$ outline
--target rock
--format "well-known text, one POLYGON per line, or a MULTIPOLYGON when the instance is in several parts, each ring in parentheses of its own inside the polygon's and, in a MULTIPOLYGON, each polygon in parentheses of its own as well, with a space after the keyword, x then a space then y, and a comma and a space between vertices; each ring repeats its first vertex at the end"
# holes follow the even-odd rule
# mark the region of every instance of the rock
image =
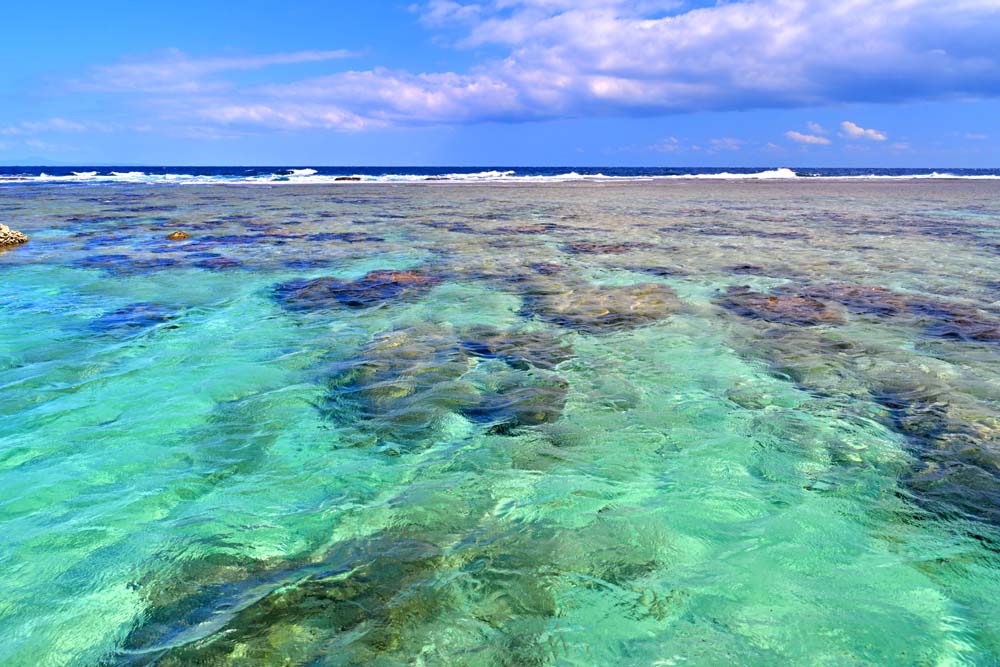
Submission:
POLYGON ((525 299, 525 310, 555 324, 587 333, 600 334, 631 329, 664 319, 680 308, 681 304, 672 288, 656 283, 643 283, 625 286, 565 285, 553 283, 536 283, 536 287, 528 292, 525 299))
POLYGON ((178 241, 185 240, 191 238, 190 234, 180 230, 170 233, 166 238, 169 240, 174 241, 178 241))
POLYGON ((813 298, 837 302, 843 305, 850 311, 856 313, 872 314, 880 316, 892 316, 904 312, 909 305, 906 297, 884 287, 835 283, 828 285, 823 285, 807 288, 802 293, 806 296, 813 298))
POLYGON ((824 324, 842 324, 845 320, 840 313, 821 301, 811 297, 794 294, 767 294, 753 291, 748 287, 730 287, 723 298, 718 301, 721 306, 741 316, 770 322, 804 326, 814 326, 824 324))
POLYGON ((938 514, 966 519, 971 518, 1000 525, 1000 430, 992 419, 983 420, 958 403, 953 403, 946 389, 932 384, 909 384, 898 378, 877 388, 871 397, 887 411, 886 424, 905 437, 910 451, 916 459, 916 464, 901 480, 919 504, 938 514))
POLYGON ((388 301, 420 295, 441 282, 440 277, 417 270, 375 270, 354 281, 347 281, 332 277, 324 277, 308 280, 297 280, 279 284, 274 289, 275 298, 290 310, 311 310, 342 306, 353 308, 366 308, 380 305, 388 301))
POLYGON ((572 254, 617 254, 624 253, 643 246, 643 244, 627 243, 614 244, 590 242, 575 242, 564 246, 565 251, 572 254))
POLYGON ((567 267, 566 265, 554 262, 534 262, 529 265, 529 268, 533 271, 541 275, 553 275, 564 271, 567 267))
POLYGON ((221 256, 203 258, 194 262, 193 265, 198 268, 215 271, 236 268, 242 266, 242 262, 232 258, 221 256))
POLYGON ((176 317, 174 311, 160 304, 148 302, 134 303, 104 314, 90 322, 91 329, 103 333, 120 333, 133 332, 152 328, 159 325, 168 323, 176 317))
POLYGON ((533 367, 546 370, 550 370, 560 363, 575 357, 572 347, 547 331, 512 332, 499 330, 491 327, 476 327, 465 334, 461 343, 464 350, 475 357, 501 360, 509 366, 519 370, 527 370, 533 367))
POLYGON ((989 318, 973 307, 930 300, 914 301, 909 304, 909 310, 919 318, 929 321, 927 325, 927 333, 932 336, 954 340, 984 342, 1000 342, 1000 323, 989 318))
POLYGON ((448 414, 476 404, 480 400, 473 387, 458 380, 473 364, 457 339, 441 328, 422 327, 385 333, 377 336, 363 348, 359 356, 349 361, 328 382, 329 393, 325 406, 327 416, 359 423, 379 441, 387 441, 407 449, 435 436, 437 424, 448 414))
POLYGON ((165 269, 179 265, 178 260, 162 257, 135 257, 124 254, 104 254, 100 255, 88 255, 74 262, 75 267, 91 269, 102 269, 112 275, 133 275, 165 269))
POLYGON ((474 421, 495 423, 490 432, 502 435, 510 434, 520 427, 538 425, 555 421, 561 416, 570 384, 560 376, 553 374, 536 375, 517 371, 492 375, 490 388, 483 392, 481 401, 462 409, 462 414, 474 421))
POLYGON ((343 364, 328 382, 329 391, 324 410, 328 417, 357 424, 378 443, 392 445, 394 452, 407 451, 435 438, 448 416, 460 414, 475 422, 492 425, 491 432, 506 434, 520 427, 552 422, 561 415, 570 385, 562 378, 544 369, 572 353, 550 339, 530 334, 512 334, 508 340, 503 332, 485 331, 476 344, 461 340, 448 329, 440 327, 415 327, 381 334, 364 347, 359 356, 343 364))
POLYGON ((28 237, 21 232, 14 230, 3 224, 0 224, 0 247, 4 247, 20 245, 25 243, 28 241, 28 237))
POLYGON ((541 234, 556 231, 558 226, 551 223, 540 223, 536 224, 528 224, 496 227, 492 233, 517 235, 528 234, 541 234))

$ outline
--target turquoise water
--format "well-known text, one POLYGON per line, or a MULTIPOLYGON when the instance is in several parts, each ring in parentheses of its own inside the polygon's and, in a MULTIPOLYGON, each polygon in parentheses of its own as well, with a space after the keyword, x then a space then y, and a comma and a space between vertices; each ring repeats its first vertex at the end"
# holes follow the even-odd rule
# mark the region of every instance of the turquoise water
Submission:
POLYGON ((0 257, 0 665, 182 665, 992 665, 1000 663, 1000 282, 1000 186, 992 182, 682 182, 649 184, 256 186, 34 185, 0 189, 0 220, 33 239, 0 257))

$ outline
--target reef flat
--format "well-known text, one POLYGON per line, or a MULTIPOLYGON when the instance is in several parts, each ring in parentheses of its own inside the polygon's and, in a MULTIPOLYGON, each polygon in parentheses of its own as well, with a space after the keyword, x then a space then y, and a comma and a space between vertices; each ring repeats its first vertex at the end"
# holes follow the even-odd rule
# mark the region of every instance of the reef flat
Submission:
POLYGON ((0 221, 32 239, 0 251, 0 560, 0 664, 59 666, 431 666, 1000 665, 1000 182, 988 180, 796 181, 455 184, 184 185, 104 183, 0 185, 0 221))

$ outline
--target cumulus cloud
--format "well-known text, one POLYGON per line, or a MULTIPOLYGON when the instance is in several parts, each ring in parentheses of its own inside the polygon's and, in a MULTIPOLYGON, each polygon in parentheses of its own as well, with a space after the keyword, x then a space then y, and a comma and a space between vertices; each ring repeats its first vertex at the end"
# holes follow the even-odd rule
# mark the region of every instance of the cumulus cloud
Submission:
MULTIPOLYGON (((381 68, 336 72, 279 85, 242 87, 219 75, 229 72, 295 63, 330 61, 350 55, 347 51, 305 51, 278 55, 198 58, 172 50, 151 58, 96 68, 82 85, 98 90, 190 96, 190 113, 219 123, 295 127, 331 127, 354 130, 391 124, 461 123, 597 116, 642 116, 690 112, 799 107, 846 103, 882 103, 1000 96, 1000 0, 746 0, 735 0, 699 7, 675 0, 429 0, 412 6, 421 22, 454 48, 492 55, 464 71, 417 71, 381 68)), ((862 133, 841 126, 846 137, 882 140, 885 135, 850 124, 862 133)), ((817 124, 808 136, 820 138, 824 131, 817 124)))
POLYGON ((807 128, 815 134, 825 134, 826 130, 819 123, 813 122, 807 122, 807 128))
POLYGON ((841 126, 843 136, 854 139, 865 139, 877 141, 884 141, 888 138, 885 133, 872 129, 866 129, 850 121, 842 121, 841 126))
POLYGON ((821 145, 829 145, 831 142, 828 138, 816 135, 807 134, 792 130, 785 133, 785 136, 795 142, 804 144, 821 145))

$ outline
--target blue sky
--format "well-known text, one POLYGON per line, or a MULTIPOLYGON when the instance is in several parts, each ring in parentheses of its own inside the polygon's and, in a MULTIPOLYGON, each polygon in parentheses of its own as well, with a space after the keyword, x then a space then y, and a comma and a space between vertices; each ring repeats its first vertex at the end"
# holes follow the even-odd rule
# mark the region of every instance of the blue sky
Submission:
POLYGON ((738 0, 723 2, 668 0, 453 0, 337 2, 113 2, 8 3, 0 30, 0 163, 51 162, 74 164, 815 166, 1000 166, 1000 0, 738 0))

